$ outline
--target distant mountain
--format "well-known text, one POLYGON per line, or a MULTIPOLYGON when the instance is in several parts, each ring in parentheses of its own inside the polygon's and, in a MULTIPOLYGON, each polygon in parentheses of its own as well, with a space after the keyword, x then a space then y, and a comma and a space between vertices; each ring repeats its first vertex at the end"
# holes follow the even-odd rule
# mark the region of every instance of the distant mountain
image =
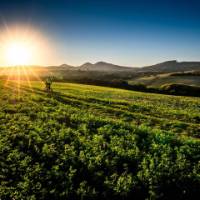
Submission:
POLYGON ((106 72, 123 72, 131 71, 133 72, 139 68, 129 67, 121 66, 101 61, 93 64, 89 62, 87 62, 79 66, 72 66, 67 64, 63 64, 59 66, 49 66, 48 69, 53 70, 68 70, 89 71, 106 72))
POLYGON ((169 61, 157 64, 150 66, 143 67, 138 69, 137 71, 142 72, 174 72, 192 71, 194 70, 195 71, 200 70, 200 62, 178 62, 175 60, 171 60, 173 61, 169 61))
POLYGON ((75 67, 67 64, 63 64, 59 66, 49 66, 48 69, 53 70, 75 70, 75 67))
POLYGON ((82 65, 76 67, 69 65, 65 64, 58 66, 49 66, 48 69, 53 70, 71 70, 86 71, 91 72, 89 71, 104 72, 137 72, 147 72, 168 73, 178 72, 191 71, 199 71, 200 69, 200 62, 178 62, 175 60, 171 60, 173 61, 168 61, 161 63, 149 66, 141 67, 131 67, 116 65, 114 64, 101 61, 93 64, 89 62, 87 62, 82 65))
POLYGON ((77 67, 77 69, 85 71, 88 71, 92 69, 93 68, 93 64, 89 62, 87 62, 81 65, 82 66, 77 67))
POLYGON ((90 63, 86 63, 78 67, 79 70, 84 71, 100 71, 104 72, 121 71, 133 71, 137 68, 130 67, 126 67, 113 64, 105 62, 101 62, 103 61, 99 62, 98 62, 94 64, 90 63))

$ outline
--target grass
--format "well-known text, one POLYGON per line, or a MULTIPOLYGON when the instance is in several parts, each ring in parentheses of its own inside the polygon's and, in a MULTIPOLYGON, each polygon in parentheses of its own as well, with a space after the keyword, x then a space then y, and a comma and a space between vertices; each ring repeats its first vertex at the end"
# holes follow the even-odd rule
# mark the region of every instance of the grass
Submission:
POLYGON ((67 83, 53 83, 53 94, 47 94, 44 90, 43 82, 23 82, 19 83, 11 81, 6 84, 3 80, 0 84, 0 103, 0 177, 1 181, 0 194, 1 199, 97 199, 101 198, 110 199, 128 199, 134 197, 138 199, 168 199, 172 198, 191 199, 199 194, 200 181, 199 177, 200 171, 199 165, 200 155, 200 98, 172 96, 137 92, 111 88, 67 83))

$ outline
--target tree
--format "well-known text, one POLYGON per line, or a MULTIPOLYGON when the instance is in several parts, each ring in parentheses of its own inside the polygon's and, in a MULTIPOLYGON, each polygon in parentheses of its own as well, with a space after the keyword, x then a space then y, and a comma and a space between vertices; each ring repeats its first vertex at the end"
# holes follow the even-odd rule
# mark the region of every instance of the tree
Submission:
POLYGON ((51 86, 53 81, 52 77, 47 77, 45 81, 45 88, 47 92, 53 91, 52 90, 51 86))

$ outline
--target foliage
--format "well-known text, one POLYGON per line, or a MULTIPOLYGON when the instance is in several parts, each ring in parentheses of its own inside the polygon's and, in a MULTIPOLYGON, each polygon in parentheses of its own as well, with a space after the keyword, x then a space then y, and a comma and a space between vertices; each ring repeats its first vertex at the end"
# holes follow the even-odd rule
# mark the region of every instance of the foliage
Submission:
POLYGON ((200 87, 196 86, 192 86, 183 84, 164 84, 166 85, 162 85, 161 88, 162 91, 169 94, 183 95, 196 96, 200 96, 200 87))
POLYGON ((75 84, 55 83, 53 87, 55 92, 50 96, 42 90, 43 86, 41 82, 31 82, 33 88, 29 88, 26 82, 21 83, 20 92, 16 88, 16 82, 10 82, 6 88, 1 87, 0 126, 0 199, 128 199, 132 198, 139 199, 193 199, 200 194, 200 143, 199 139, 200 133, 200 103, 199 98, 170 96, 135 92, 101 87, 79 85, 75 84))

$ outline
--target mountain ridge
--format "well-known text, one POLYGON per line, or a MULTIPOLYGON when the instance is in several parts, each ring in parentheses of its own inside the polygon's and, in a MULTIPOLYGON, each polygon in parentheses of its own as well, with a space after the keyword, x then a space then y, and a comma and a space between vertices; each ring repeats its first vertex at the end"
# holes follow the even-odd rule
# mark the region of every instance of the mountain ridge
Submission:
POLYGON ((118 72, 122 71, 143 72, 156 72, 163 73, 174 72, 193 71, 200 70, 200 62, 196 61, 187 61, 179 62, 176 60, 169 60, 171 61, 167 61, 159 63, 152 65, 141 67, 131 67, 118 65, 102 61, 97 62, 93 64, 94 63, 87 62, 79 66, 74 66, 66 64, 63 64, 56 67, 59 67, 63 69, 71 70, 88 71, 94 71, 113 72, 118 71, 118 72))
POLYGON ((132 67, 122 66, 106 62, 100 61, 98 62, 97 62, 93 64, 89 62, 87 62, 82 65, 78 67, 77 68, 82 71, 125 71, 129 70, 131 71, 136 68, 132 67))
MULTIPOLYGON (((152 65, 140 67, 123 66, 106 62, 102 61, 101 61, 94 63, 87 62, 82 64, 82 65, 77 66, 73 66, 68 64, 62 64, 58 66, 37 66, 31 65, 33 66, 26 66, 29 67, 34 67, 34 69, 49 69, 54 71, 55 70, 59 70, 64 71, 62 70, 71 71, 83 71, 87 72, 91 71, 102 72, 112 72, 110 73, 119 72, 125 72, 146 73, 171 73, 175 72, 194 71, 200 71, 200 61, 187 61, 179 62, 176 60, 171 60, 152 65)), ((8 69, 11 67, 3 67, 3 65, 0 69, 8 69)))
POLYGON ((196 61, 187 61, 179 62, 176 60, 170 60, 172 61, 167 61, 153 65, 149 66, 142 67, 139 71, 146 72, 178 72, 189 71, 196 70, 200 70, 200 62, 196 61))

